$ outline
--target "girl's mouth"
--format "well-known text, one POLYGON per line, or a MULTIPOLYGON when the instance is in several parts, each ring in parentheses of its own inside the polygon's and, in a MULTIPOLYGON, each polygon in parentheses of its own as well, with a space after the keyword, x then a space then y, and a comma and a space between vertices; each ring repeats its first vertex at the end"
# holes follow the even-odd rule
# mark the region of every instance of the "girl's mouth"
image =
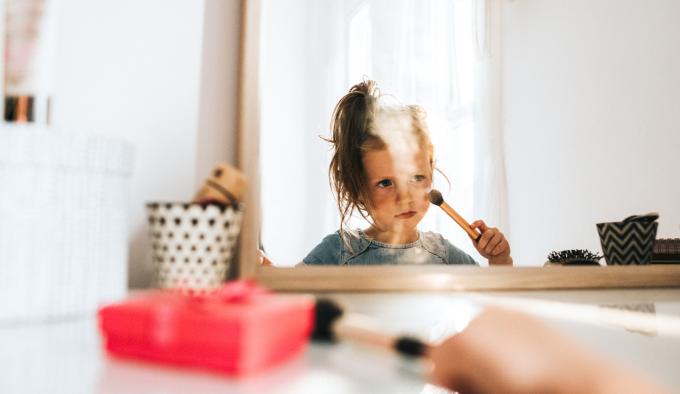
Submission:
POLYGON ((408 212, 403 212, 397 215, 396 214, 396 218, 403 219, 407 219, 412 217, 417 214, 416 213, 415 211, 406 211, 408 212))

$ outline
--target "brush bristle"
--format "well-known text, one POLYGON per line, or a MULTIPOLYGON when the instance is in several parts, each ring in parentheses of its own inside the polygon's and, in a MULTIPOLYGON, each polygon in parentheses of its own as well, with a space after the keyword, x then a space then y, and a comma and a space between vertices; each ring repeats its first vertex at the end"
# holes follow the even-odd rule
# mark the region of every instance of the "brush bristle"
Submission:
POLYGON ((432 189, 429 193, 429 199, 432 204, 439 206, 444 202, 441 192, 435 189, 432 189))
POLYGON ((333 342, 337 339, 331 328, 333 323, 342 316, 343 312, 342 308, 339 305, 332 301, 327 299, 317 299, 315 307, 315 322, 314 329, 312 333, 312 340, 325 341, 333 342))
POLYGON ((588 263, 597 263, 603 257, 597 254, 587 250, 581 249, 572 250, 554 251, 548 254, 548 259, 550 262, 557 263, 577 264, 579 263, 583 264, 588 263))

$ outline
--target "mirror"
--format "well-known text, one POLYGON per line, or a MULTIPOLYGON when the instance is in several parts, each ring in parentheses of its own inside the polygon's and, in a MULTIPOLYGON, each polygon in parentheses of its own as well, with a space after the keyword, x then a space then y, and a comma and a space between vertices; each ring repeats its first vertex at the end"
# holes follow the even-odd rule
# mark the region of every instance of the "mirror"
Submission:
MULTIPOLYGON (((262 245, 276 267, 291 267, 302 260, 325 236, 339 229, 339 214, 328 180, 328 166, 332 153, 329 142, 331 113, 338 100, 356 83, 369 77, 392 102, 419 105, 425 110, 437 164, 449 181, 435 174, 432 184, 444 194, 444 199, 468 220, 482 219, 501 230, 509 240, 516 267, 543 267, 551 250, 584 249, 602 253, 595 223, 618 221, 630 215, 654 211, 660 214, 656 238, 677 238, 680 231, 680 185, 671 181, 673 168, 680 168, 680 133, 673 132, 680 99, 680 79, 674 71, 680 66, 678 47, 680 13, 676 4, 653 8, 609 1, 566 5, 556 1, 542 2, 459 0, 441 1, 335 0, 262 0, 245 2, 243 95, 257 98, 242 103, 242 113, 259 134, 241 133, 242 157, 249 156, 251 174, 259 179, 254 203, 260 207, 249 234, 261 234, 262 245)), ((487 261, 476 252, 466 233, 434 205, 419 224, 420 230, 438 232, 485 267, 487 261)), ((350 227, 366 228, 368 224, 355 217, 350 227)), ((285 274, 268 268, 261 272, 272 277, 285 274)), ((241 268, 251 269, 252 262, 243 262, 241 268)), ((498 270, 493 272, 514 272, 519 268, 498 270)), ((348 273, 328 267, 328 272, 348 273)))
MULTIPOLYGON (((437 167, 451 180, 451 188, 443 176, 435 172, 434 184, 463 216, 473 218, 473 188, 483 186, 474 184, 474 69, 476 60, 472 21, 472 2, 364 1, 339 1, 329 2, 301 1, 280 2, 264 0, 262 4, 260 51, 261 140, 260 144, 262 232, 263 246, 275 265, 290 266, 300 261, 327 235, 340 229, 340 216, 335 197, 329 186, 328 164, 333 153, 329 144, 331 115, 336 103, 352 85, 368 78, 376 80, 383 105, 416 104, 422 106, 435 150, 437 167), (286 207, 280 207, 279 190, 287 190, 286 207), (280 232, 283 227, 292 231, 280 232)), ((431 209, 418 226, 423 230, 436 231, 469 254, 476 253, 467 235, 448 218, 431 209)), ((356 212, 346 227, 350 230, 371 228, 371 224, 356 212)), ((381 138, 389 145, 389 137, 400 138, 393 126, 381 138)), ((400 149, 400 141, 391 144, 390 150, 400 149)), ((475 255, 477 261, 485 261, 481 256, 475 255)), ((395 162, 404 160, 402 154, 395 162)))

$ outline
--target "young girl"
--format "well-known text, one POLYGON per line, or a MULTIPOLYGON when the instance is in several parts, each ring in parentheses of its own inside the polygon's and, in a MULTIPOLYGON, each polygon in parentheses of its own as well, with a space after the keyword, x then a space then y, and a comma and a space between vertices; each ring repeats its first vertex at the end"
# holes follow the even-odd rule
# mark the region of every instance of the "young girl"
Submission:
MULTIPOLYGON (((340 230, 326 237, 303 259, 303 263, 312 265, 329 264, 343 265, 366 264, 478 264, 473 258, 453 245, 437 233, 417 231, 417 226, 430 207, 428 193, 431 189, 434 166, 434 154, 422 111, 418 106, 384 106, 374 81, 366 81, 352 87, 334 108, 331 125, 334 153, 329 169, 330 181, 335 191, 341 218, 340 230), (355 210, 371 223, 367 229, 346 229, 346 222, 355 210)), ((481 255, 488 259, 490 265, 512 265, 509 243, 498 229, 488 227, 480 219, 471 225, 482 232, 482 237, 474 245, 481 255)))

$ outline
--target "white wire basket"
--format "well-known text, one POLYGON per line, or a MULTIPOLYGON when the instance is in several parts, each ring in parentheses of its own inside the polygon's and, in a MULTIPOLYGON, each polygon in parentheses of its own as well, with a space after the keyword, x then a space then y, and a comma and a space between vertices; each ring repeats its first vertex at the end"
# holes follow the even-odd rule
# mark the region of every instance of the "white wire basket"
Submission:
POLYGON ((127 220, 128 185, 132 167, 133 149, 126 143, 92 134, 74 134, 36 127, 0 126, 0 300, 0 321, 35 320, 47 320, 94 313, 101 303, 121 298, 127 290, 128 226, 127 220))

